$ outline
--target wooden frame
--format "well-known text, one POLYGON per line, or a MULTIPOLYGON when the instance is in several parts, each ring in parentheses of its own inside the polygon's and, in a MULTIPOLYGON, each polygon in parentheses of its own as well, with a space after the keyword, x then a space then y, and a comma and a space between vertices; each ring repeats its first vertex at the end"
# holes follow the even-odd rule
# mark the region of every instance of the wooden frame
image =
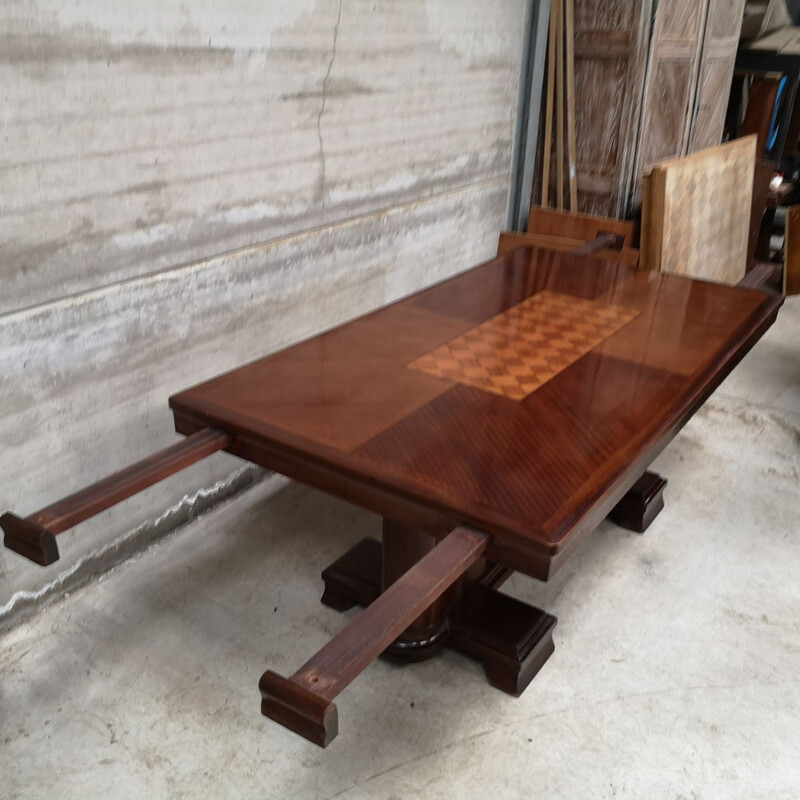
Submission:
POLYGON ((611 232, 623 235, 623 247, 634 247, 638 237, 638 226, 635 222, 582 213, 574 213, 535 207, 531 209, 528 224, 527 233, 560 237, 578 240, 584 242, 594 239, 600 233, 611 232))
MULTIPOLYGON (((570 238, 509 231, 502 231, 499 238, 497 256, 502 255, 519 247, 532 246, 559 252, 569 252, 574 251, 584 245, 584 241, 570 238)), ((639 249, 622 247, 621 249, 610 249, 594 250, 594 255, 600 259, 622 263, 632 267, 638 267, 640 258, 639 249)))

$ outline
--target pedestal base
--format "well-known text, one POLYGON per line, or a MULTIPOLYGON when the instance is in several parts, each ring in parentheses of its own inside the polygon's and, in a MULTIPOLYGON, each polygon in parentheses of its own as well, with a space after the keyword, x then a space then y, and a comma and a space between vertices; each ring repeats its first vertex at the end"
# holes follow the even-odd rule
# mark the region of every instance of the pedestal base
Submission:
MULTIPOLYGON (((514 697, 521 694, 554 651, 553 632, 557 621, 555 617, 539 609, 501 593, 494 588, 498 583, 498 569, 485 571, 485 580, 476 580, 462 587, 443 617, 440 633, 428 643, 424 639, 409 643, 402 637, 382 655, 394 661, 420 661, 432 656, 446 645, 481 660, 489 683, 514 697)), ((337 610, 345 610, 355 605, 368 605, 380 595, 383 564, 382 543, 374 539, 364 539, 322 572, 325 588, 321 601, 337 610)))
POLYGON ((451 626, 450 646, 466 654, 481 659, 488 681, 495 687, 514 696, 520 696, 554 651, 553 634, 557 621, 555 617, 537 608, 478 583, 467 590, 449 618, 451 626))

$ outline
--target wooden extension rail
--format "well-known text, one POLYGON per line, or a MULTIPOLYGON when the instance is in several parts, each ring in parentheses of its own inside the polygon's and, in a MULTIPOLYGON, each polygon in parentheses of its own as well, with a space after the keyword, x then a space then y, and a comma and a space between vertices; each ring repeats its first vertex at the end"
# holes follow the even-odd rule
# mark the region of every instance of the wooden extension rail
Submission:
POLYGON ((326 747, 338 734, 338 711, 333 699, 371 663, 438 598, 482 556, 489 542, 487 535, 466 527, 459 527, 454 530, 359 614, 314 656, 288 679, 270 671, 264 673, 259 684, 262 697, 262 714, 322 747, 326 747))
POLYGON ((25 518, 21 518, 9 512, 0 516, 0 526, 5 532, 4 544, 8 548, 38 564, 46 566, 58 560, 59 553, 55 537, 66 530, 212 454, 227 447, 232 439, 227 433, 211 428, 205 428, 189 436, 184 440, 55 503, 25 518))
POLYGON ((744 277, 736 285, 742 288, 753 288, 760 289, 765 287, 780 280, 782 272, 781 265, 768 262, 754 262, 744 277))
POLYGON ((603 231, 599 231, 594 240, 590 240, 570 252, 574 254, 589 254, 600 251, 607 250, 622 250, 624 240, 624 236, 618 233, 603 231))

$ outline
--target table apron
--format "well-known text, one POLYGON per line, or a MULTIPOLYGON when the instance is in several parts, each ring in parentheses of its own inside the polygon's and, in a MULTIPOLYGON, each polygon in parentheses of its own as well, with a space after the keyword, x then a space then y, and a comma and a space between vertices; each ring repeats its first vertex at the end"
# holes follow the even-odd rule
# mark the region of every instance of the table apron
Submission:
MULTIPOLYGON (((232 442, 224 449, 229 453, 316 489, 320 490, 399 523, 425 528, 438 538, 442 538, 460 524, 474 525, 493 537, 486 554, 488 558, 541 580, 546 580, 551 572, 551 553, 530 547, 521 537, 519 544, 507 545, 505 541, 501 542, 491 528, 468 518, 460 519, 421 501, 342 472, 334 467, 327 466, 246 434, 231 431, 232 442)), ((187 412, 174 410, 176 432, 187 435, 209 424, 187 412)))

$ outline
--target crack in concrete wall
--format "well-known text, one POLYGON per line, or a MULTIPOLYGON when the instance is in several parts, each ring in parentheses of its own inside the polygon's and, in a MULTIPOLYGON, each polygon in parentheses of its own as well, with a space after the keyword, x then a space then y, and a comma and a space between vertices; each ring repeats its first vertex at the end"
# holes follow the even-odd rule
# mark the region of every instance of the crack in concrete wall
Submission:
MULTIPOLYGON (((457 6, 423 0, 378 5, 371 0, 233 1, 211 14, 190 0, 171 12, 154 0, 120 0, 112 9, 96 0, 68 12, 61 0, 12 0, 0 6, 0 80, 5 88, 0 208, 0 451, 10 468, 0 487, 0 508, 26 514, 166 445, 175 438, 166 399, 170 394, 436 282, 493 255, 505 214, 525 0, 468 0, 457 6)), ((0 551, 0 603, 6 623, 80 582, 163 531, 162 513, 235 474, 242 464, 226 454, 218 454, 64 534, 61 561, 43 570, 6 551, 0 551)))
POLYGON ((333 31, 333 39, 330 59, 322 83, 322 94, 320 108, 317 118, 317 131, 319 142, 320 176, 319 191, 319 200, 321 204, 321 212, 323 225, 326 219, 326 169, 325 150, 322 131, 322 119, 326 109, 328 97, 328 85, 336 55, 339 28, 341 21, 343 0, 339 0, 337 16, 333 31))
POLYGON ((180 529, 208 511, 235 497, 259 483, 269 474, 252 465, 247 465, 208 488, 202 488, 170 507, 154 520, 141 525, 109 543, 81 557, 67 569, 35 590, 24 590, 14 593, 0 609, 0 634, 4 633, 58 600, 113 569, 117 565, 140 553, 180 529))

